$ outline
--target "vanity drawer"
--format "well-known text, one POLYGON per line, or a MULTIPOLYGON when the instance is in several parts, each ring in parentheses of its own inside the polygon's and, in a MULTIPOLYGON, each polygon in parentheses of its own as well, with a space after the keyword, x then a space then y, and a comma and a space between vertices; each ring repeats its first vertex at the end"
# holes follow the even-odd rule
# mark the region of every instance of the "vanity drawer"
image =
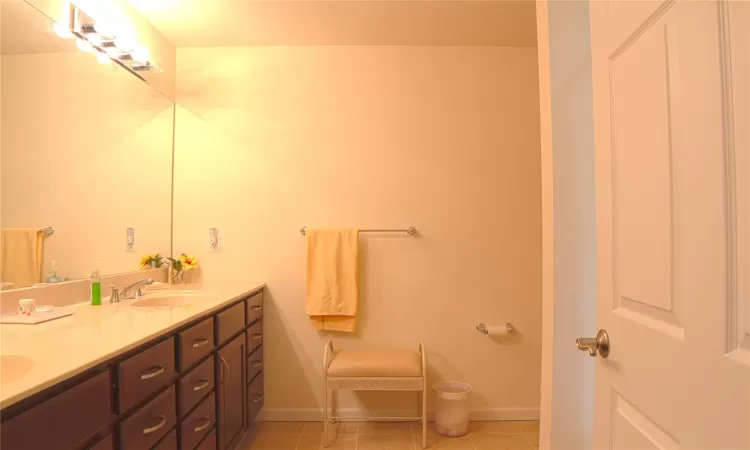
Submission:
POLYGON ((178 443, 177 433, 176 429, 171 431, 165 439, 151 450, 179 450, 178 443))
POLYGON ((247 382, 250 382, 256 375, 262 371, 263 365, 263 347, 262 345, 259 347, 248 356, 247 361, 247 382))
POLYGON ((252 353, 257 348, 262 345, 263 339, 263 321, 261 320, 256 323, 248 329, 247 334, 247 344, 248 354, 252 353))
POLYGON ((175 376, 175 361, 174 338, 171 338, 149 348, 119 364, 118 369, 119 378, 118 393, 120 413, 124 412, 157 390, 169 384, 175 376))
POLYGON ((263 381, 264 375, 261 371, 249 385, 247 391, 247 400, 248 424, 254 421, 256 416, 260 411, 264 403, 264 388, 263 381))
POLYGON ((216 450, 217 448, 216 430, 214 427, 206 437, 200 444, 197 450, 216 450))
POLYGON ((209 318, 178 334, 178 352, 179 370, 182 371, 189 367, 211 351, 214 347, 214 323, 213 318, 209 318))
POLYGON ((176 425, 176 398, 175 387, 171 386, 168 390, 158 396, 120 424, 121 450, 136 450, 149 449, 176 425))
POLYGON ((184 417, 201 399, 214 389, 215 383, 215 370, 214 363, 215 357, 213 355, 194 369, 180 380, 180 417, 184 417))
POLYGON ((210 396, 203 400, 199 406, 182 422, 180 438, 181 442, 180 448, 186 450, 193 450, 201 440, 210 430, 215 425, 216 419, 216 408, 215 395, 213 392, 210 396))
POLYGON ((263 293, 259 292, 246 300, 246 308, 247 324, 250 324, 259 319, 263 317, 263 293))
POLYGON ((216 331, 216 344, 220 345, 227 341, 233 335, 242 330, 245 326, 245 302, 240 302, 216 315, 215 325, 216 331))
POLYGON ((110 434, 105 438, 95 444, 90 450, 113 450, 114 448, 113 436, 110 434))
POLYGON ((82 445, 113 418, 113 414, 110 371, 106 371, 89 379, 3 423, 0 431, 0 447, 4 450, 41 450, 56 449, 63 450, 77 448, 82 445))

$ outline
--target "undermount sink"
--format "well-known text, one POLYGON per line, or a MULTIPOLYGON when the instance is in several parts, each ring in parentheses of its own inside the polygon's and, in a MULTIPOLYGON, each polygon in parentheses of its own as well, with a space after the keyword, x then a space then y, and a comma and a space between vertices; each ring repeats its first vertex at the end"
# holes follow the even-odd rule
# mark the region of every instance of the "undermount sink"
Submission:
POLYGON ((33 368, 33 362, 29 359, 23 356, 17 355, 0 355, 0 379, 3 382, 12 382, 22 378, 33 368))
POLYGON ((144 308, 168 308, 193 305, 194 299, 190 298, 192 295, 163 295, 156 297, 151 297, 139 300, 132 303, 132 306, 144 308))

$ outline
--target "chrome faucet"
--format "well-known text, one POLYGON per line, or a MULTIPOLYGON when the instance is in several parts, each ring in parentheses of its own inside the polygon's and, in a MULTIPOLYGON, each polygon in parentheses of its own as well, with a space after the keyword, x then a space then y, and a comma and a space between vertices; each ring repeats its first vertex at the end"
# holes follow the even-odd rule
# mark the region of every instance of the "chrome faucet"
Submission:
POLYGON ((118 288, 114 285, 108 285, 111 289, 111 293, 109 301, 110 304, 113 304, 120 303, 120 298, 118 288))
POLYGON ((153 277, 152 278, 139 280, 125 287, 120 294, 120 298, 125 299, 137 299, 143 296, 143 294, 140 288, 143 286, 150 285, 154 282, 153 277))

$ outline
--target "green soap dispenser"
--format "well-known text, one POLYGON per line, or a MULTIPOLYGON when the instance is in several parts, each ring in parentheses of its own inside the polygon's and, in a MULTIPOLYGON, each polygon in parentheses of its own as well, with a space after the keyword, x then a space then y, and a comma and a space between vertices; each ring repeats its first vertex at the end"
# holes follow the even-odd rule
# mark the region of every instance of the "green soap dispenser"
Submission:
POLYGON ((101 282, 100 273, 98 269, 92 270, 91 279, 91 305, 96 306, 101 305, 101 282))

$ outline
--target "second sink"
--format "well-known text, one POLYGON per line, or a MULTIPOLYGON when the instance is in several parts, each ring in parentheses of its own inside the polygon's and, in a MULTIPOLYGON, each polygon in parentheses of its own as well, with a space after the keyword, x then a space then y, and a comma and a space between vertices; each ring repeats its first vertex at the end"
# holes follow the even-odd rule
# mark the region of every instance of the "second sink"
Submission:
POLYGON ((139 300, 132 303, 132 306, 146 308, 168 308, 192 305, 195 299, 190 296, 178 295, 163 295, 165 296, 151 297, 139 300))

